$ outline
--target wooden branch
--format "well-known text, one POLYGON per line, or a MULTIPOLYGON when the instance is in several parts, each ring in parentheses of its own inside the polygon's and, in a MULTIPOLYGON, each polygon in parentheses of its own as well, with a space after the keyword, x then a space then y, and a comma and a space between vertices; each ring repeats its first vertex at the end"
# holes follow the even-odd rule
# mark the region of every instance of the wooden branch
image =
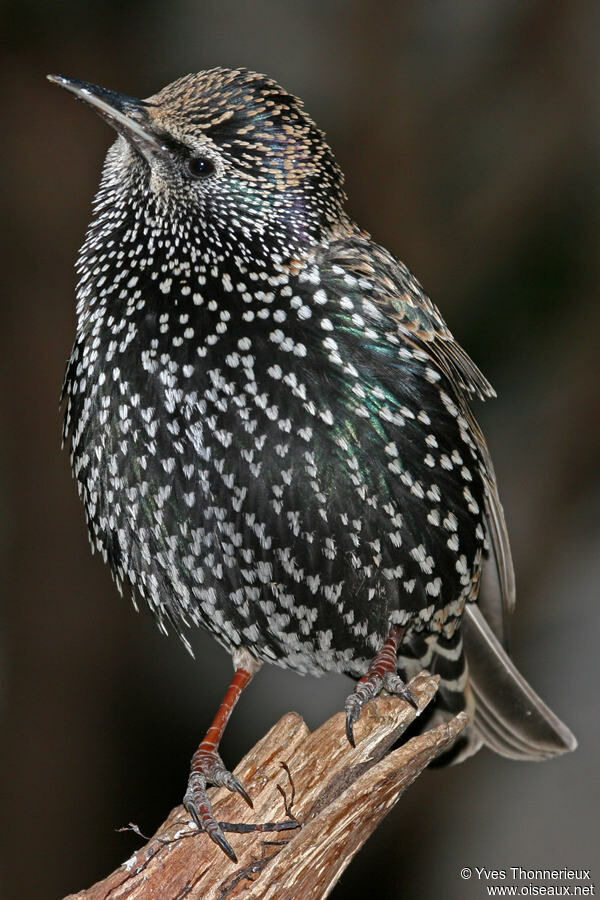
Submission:
MULTIPOLYGON (((355 728, 356 748, 351 748, 345 736, 345 715, 339 712, 312 734, 299 716, 291 713, 283 717, 245 757, 235 771, 255 803, 252 811, 240 797, 223 789, 211 789, 210 797, 217 820, 232 823, 280 823, 289 819, 290 806, 299 827, 273 833, 256 830, 228 837, 238 857, 238 863, 231 862, 217 846, 191 824, 183 807, 176 807, 148 843, 103 881, 64 900, 148 900, 152 898, 203 900, 226 900, 248 898, 276 898, 280 900, 309 900, 327 897, 357 851, 428 763, 447 748, 468 722, 465 714, 415 737, 395 751, 385 755, 418 713, 406 702, 394 697, 381 697, 367 704, 355 728)), ((437 690, 437 679, 423 672, 410 682, 411 693, 422 712, 437 690)))

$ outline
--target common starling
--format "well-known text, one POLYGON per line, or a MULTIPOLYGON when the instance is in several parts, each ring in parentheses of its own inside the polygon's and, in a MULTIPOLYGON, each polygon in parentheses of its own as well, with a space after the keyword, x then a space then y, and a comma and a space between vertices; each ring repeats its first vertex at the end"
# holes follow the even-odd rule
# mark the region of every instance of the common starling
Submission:
POLYGON ((519 675, 506 654, 506 620, 514 604, 514 568, 489 451, 471 408, 472 399, 494 396, 491 386, 449 331, 440 314, 406 266, 359 229, 345 211, 342 174, 325 139, 298 101, 268 77, 242 69, 217 68, 180 79, 143 101, 78 80, 49 76, 101 115, 119 133, 107 156, 90 226, 78 259, 77 331, 64 382, 65 435, 92 542, 108 562, 119 587, 126 585, 149 606, 162 630, 169 626, 184 639, 189 624, 207 628, 232 656, 236 675, 212 725, 193 758, 184 804, 197 824, 235 858, 212 813, 205 785, 222 784, 251 800, 217 753, 224 727, 243 688, 264 661, 311 675, 342 671, 359 681, 346 703, 348 737, 364 703, 384 688, 411 699, 404 682, 423 667, 442 677, 436 706, 441 715, 467 709, 472 721, 454 756, 463 759, 485 743, 506 756, 536 760, 575 748, 575 739, 519 675), (478 597, 485 568, 497 575, 478 597))

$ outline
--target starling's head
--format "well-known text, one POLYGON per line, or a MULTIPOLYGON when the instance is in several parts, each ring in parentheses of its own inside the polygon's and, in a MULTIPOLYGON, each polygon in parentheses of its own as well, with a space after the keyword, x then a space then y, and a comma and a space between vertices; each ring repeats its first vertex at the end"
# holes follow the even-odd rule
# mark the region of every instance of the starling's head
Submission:
POLYGON ((265 76, 245 70, 216 68, 177 80, 143 102, 90 84, 54 76, 50 78, 96 109, 121 135, 109 152, 100 200, 104 191, 112 196, 130 194, 129 202, 136 206, 145 205, 155 215, 179 224, 190 222, 211 241, 217 231, 221 240, 255 244, 257 239, 272 249, 296 249, 306 241, 317 241, 323 232, 344 218, 342 176, 324 137, 304 111, 301 102, 265 76))

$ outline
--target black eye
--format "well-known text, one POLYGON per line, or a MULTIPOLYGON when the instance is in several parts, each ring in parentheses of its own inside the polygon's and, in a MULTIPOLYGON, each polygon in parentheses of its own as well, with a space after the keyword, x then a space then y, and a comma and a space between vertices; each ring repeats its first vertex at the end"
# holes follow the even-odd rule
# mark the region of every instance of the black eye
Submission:
POLYGON ((203 178, 213 174, 215 170, 215 165, 212 160, 201 157, 193 157, 188 162, 188 168, 190 173, 197 178, 203 178))

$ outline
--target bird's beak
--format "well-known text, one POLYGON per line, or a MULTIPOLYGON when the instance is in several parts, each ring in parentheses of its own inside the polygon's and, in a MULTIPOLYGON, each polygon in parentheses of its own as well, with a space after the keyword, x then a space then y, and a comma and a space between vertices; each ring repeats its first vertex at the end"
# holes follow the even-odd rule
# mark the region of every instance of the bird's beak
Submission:
POLYGON ((146 110, 151 104, 144 101, 121 94, 90 83, 57 75, 47 75, 49 80, 71 92, 75 97, 91 107, 112 127, 121 134, 141 153, 149 160, 156 155, 164 155, 167 149, 157 135, 153 134, 148 125, 148 114, 146 110))

